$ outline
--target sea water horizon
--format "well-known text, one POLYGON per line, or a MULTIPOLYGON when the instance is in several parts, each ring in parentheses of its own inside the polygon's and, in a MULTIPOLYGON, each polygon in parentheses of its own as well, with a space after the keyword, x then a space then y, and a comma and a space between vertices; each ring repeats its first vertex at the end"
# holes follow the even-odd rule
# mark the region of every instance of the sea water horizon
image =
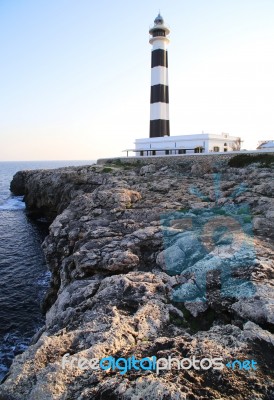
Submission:
POLYGON ((0 382, 8 371, 14 357, 19 354, 27 348, 33 335, 41 328, 44 322, 44 317, 41 313, 40 304, 49 285, 50 277, 41 247, 43 241, 48 231, 48 225, 30 220, 25 212, 25 205, 23 201, 23 196, 14 196, 10 191, 10 183, 14 174, 19 170, 50 169, 72 166, 88 165, 97 162, 92 160, 64 160, 48 161, 0 161, 0 272, 1 276, 0 285, 0 382))

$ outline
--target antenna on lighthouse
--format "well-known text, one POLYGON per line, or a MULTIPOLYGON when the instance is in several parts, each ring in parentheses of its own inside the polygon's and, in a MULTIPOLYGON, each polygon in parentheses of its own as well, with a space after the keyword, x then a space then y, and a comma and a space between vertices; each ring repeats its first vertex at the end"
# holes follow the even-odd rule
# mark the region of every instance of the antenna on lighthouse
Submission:
POLYGON ((163 17, 161 16, 160 11, 154 22, 154 26, 149 31, 151 37, 149 41, 152 46, 151 67, 151 86, 150 109, 150 137, 157 137, 170 136, 169 111, 169 98, 168 75, 168 59, 167 46, 169 42, 169 38, 166 36, 171 32, 165 25, 163 17))

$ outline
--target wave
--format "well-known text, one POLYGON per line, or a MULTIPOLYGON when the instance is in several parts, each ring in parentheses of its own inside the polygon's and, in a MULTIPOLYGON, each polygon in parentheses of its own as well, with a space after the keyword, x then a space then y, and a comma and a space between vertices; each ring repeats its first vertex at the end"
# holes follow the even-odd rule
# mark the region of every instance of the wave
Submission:
POLYGON ((17 332, 12 333, 7 333, 2 339, 0 347, 0 383, 5 376, 8 371, 14 357, 22 352, 27 349, 30 341, 30 337, 23 337, 17 332))
POLYGON ((0 210, 4 211, 8 211, 19 210, 25 209, 25 204, 23 201, 23 196, 12 196, 7 199, 1 204, 0 205, 0 210))
MULTIPOLYGON (((41 321, 35 324, 35 331, 26 333, 25 335, 17 331, 9 332, 3 335, 0 335, 0 385, 8 372, 13 359, 17 355, 22 353, 28 348, 30 341, 34 334, 38 332, 42 325, 41 321)), ((39 302, 43 299, 46 292, 49 286, 51 277, 51 271, 46 271, 41 273, 36 282, 38 289, 37 295, 39 302)))
POLYGON ((50 282, 51 278, 51 274, 52 275, 50 271, 47 271, 41 275, 38 279, 37 281, 38 287, 42 288, 43 289, 48 289, 50 282))

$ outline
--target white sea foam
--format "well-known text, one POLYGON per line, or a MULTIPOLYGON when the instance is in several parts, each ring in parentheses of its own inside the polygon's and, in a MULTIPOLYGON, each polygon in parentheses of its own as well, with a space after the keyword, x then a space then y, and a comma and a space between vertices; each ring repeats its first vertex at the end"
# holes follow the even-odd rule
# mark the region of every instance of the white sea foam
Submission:
POLYGON ((26 337, 26 338, 19 334, 19 332, 14 332, 12 333, 8 333, 2 338, 0 346, 0 383, 8 371, 12 360, 17 354, 21 353, 27 349, 30 338, 26 337))
POLYGON ((37 282, 38 286, 48 288, 51 277, 51 273, 50 271, 46 271, 44 274, 39 277, 37 282))
POLYGON ((5 211, 9 211, 25 209, 25 204, 23 201, 23 196, 12 196, 7 199, 1 204, 0 205, 0 210, 5 211))

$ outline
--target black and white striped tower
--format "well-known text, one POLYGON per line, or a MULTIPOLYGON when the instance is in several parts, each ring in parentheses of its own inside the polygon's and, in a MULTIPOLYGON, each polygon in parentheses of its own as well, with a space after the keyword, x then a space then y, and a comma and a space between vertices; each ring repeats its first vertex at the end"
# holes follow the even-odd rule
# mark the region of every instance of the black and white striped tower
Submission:
POLYGON ((170 135, 169 114, 169 98, 168 75, 168 58, 167 47, 169 40, 167 36, 171 31, 164 25, 164 20, 160 14, 160 12, 154 21, 154 26, 149 31, 150 35, 152 36, 149 41, 152 46, 151 69, 151 87, 150 110, 150 137, 161 137, 170 135))

